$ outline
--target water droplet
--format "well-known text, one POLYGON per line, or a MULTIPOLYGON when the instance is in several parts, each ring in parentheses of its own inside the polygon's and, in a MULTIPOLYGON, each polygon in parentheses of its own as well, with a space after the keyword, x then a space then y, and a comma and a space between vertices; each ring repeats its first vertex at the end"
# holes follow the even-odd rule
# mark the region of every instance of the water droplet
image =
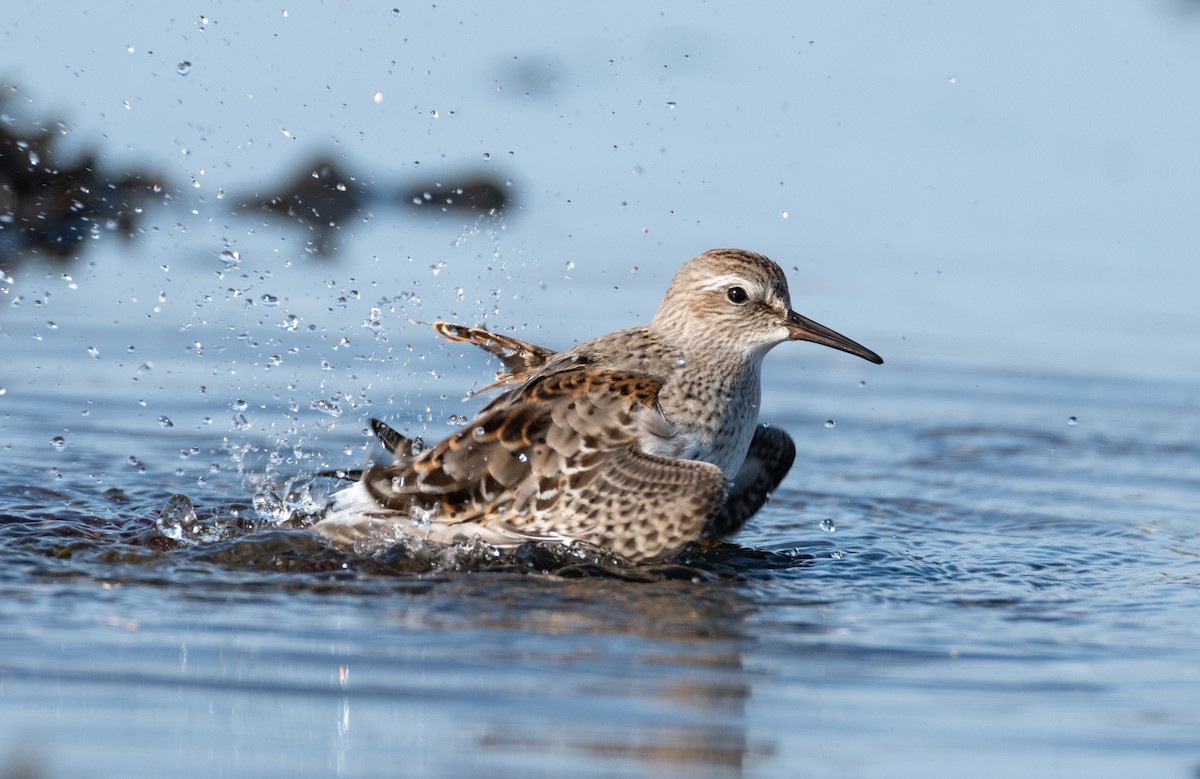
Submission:
POLYGON ((836 427, 836 422, 831 419, 825 421, 824 426, 825 427, 830 429, 836 427))
POLYGON ((686 366, 686 359, 682 357, 678 357, 674 362, 675 366, 681 368, 686 366))
POLYGON ((270 520, 286 520, 288 516, 288 506, 276 492, 269 487, 262 492, 255 493, 252 503, 254 509, 270 520))
POLYGON ((87 349, 87 353, 92 357, 98 359, 100 354, 99 350, 93 346, 89 346, 87 349))
POLYGON ((818 523, 821 530, 830 533, 836 532, 836 525, 834 520, 830 518, 824 518, 818 523))
POLYGON ((1067 424, 1070 426, 1074 426, 1077 425, 1078 421, 1077 417, 1071 415, 1067 420, 1067 424))
POLYGON ((482 437, 486 435, 486 430, 481 425, 473 430, 473 434, 477 437, 482 437))
POLYGON ((839 560, 843 558, 843 552, 835 550, 830 552, 830 558, 832 559, 839 560))
POLYGON ((343 412, 342 408, 336 401, 336 399, 319 399, 311 402, 309 407, 314 410, 324 413, 336 418, 340 416, 343 412))
POLYGON ((373 93, 372 98, 373 102, 377 104, 381 103, 383 100, 383 94, 380 90, 373 93))
POLYGON ((190 74, 193 65, 188 61, 185 60, 180 62, 177 67, 177 74, 181 76, 186 76, 190 74))
POLYGON ((235 399, 231 404, 231 409, 238 411, 243 411, 247 409, 248 405, 247 401, 240 399, 235 399))
POLYGON ((66 444, 63 436, 56 436, 51 438, 49 442, 52 448, 56 450, 61 451, 65 448, 66 444))
POLYGON ((245 430, 249 428, 250 424, 245 416, 239 413, 232 418, 232 424, 235 430, 245 430))
POLYGON ((278 304, 279 300, 277 296, 270 294, 263 294, 260 298, 260 303, 265 306, 272 307, 278 304))
POLYGON ((240 252, 226 248, 219 252, 218 257, 219 259, 226 268, 236 268, 240 260, 240 252))
POLYGON ((675 109, 677 106, 677 102, 675 101, 667 101, 665 106, 669 109, 675 109))
POLYGON ((168 417, 164 416, 159 416, 158 421, 159 425, 164 428, 169 428, 173 427, 173 423, 168 417))
POLYGON ((157 529, 165 536, 177 540, 182 539, 185 526, 196 522, 197 518, 194 506, 188 497, 179 493, 170 497, 161 511, 155 522, 157 529))

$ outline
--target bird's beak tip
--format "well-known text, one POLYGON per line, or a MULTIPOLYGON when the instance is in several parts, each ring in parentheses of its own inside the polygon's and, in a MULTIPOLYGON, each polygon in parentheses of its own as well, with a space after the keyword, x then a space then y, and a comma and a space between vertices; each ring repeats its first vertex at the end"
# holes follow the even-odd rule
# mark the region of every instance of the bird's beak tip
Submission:
POLYGON ((814 321, 800 315, 793 311, 789 313, 787 326, 790 340, 801 340, 808 341, 833 348, 859 357, 875 364, 883 364, 883 359, 876 353, 841 334, 814 321))

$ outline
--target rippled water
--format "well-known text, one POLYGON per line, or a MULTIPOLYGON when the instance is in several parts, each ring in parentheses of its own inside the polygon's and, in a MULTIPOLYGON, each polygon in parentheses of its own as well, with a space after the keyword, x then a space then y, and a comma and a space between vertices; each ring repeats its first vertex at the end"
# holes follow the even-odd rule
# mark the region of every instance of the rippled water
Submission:
MULTIPOLYGON (((123 392, 3 396, 4 469, 0 476, 0 730, 9 762, 54 776, 130 775, 152 770, 182 776, 293 774, 407 775, 677 776, 1188 775, 1200 766, 1200 611, 1197 591, 1200 442, 1194 385, 887 369, 860 387, 857 368, 819 374, 772 357, 763 415, 790 429, 801 445, 797 465, 769 506, 730 547, 695 554, 677 564, 629 568, 594 553, 525 548, 501 559, 480 548, 434 557, 399 550, 368 558, 347 555, 255 508, 268 488, 302 506, 304 478, 324 465, 361 462, 361 421, 344 420, 327 431, 296 424, 275 440, 228 425, 185 425, 211 411, 196 399, 180 397, 171 428, 157 423, 158 409, 129 410, 123 392), (65 417, 72 423, 61 450, 49 444, 65 417)), ((249 397, 246 405, 260 409, 273 399, 249 397)))

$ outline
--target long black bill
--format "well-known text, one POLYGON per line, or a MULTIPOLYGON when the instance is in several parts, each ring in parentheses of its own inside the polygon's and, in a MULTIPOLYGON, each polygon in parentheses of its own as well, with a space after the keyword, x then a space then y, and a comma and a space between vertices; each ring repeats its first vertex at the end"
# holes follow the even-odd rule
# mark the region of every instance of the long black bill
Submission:
POLYGON ((791 310, 788 315, 787 325, 790 339, 808 341, 833 348, 859 357, 876 364, 882 364, 883 360, 880 356, 863 346, 831 329, 800 315, 791 310))

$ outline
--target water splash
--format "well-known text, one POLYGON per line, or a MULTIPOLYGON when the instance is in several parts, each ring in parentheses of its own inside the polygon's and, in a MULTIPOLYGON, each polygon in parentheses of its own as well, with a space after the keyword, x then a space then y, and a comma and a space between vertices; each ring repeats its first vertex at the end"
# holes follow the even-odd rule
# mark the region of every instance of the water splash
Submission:
POLYGON ((185 494, 173 494, 165 504, 155 522, 156 527, 162 535, 175 540, 182 540, 184 536, 186 527, 193 526, 197 520, 195 508, 192 502, 185 494))

